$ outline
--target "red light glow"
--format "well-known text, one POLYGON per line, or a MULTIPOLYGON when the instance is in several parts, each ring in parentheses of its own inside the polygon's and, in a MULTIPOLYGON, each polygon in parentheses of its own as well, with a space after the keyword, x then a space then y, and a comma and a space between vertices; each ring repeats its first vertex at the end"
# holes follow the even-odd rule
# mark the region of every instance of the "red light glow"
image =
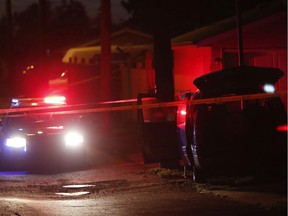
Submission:
POLYGON ((159 112, 155 112, 154 114, 154 118, 157 119, 162 119, 166 118, 166 114, 163 112, 157 111, 159 112))
POLYGON ((180 113, 181 115, 186 116, 187 113, 186 110, 181 110, 180 113))
POLYGON ((279 126, 275 129, 279 132, 287 132, 288 130, 288 125, 281 125, 279 126))
POLYGON ((186 119, 187 112, 186 111, 186 106, 185 104, 181 104, 178 106, 177 117, 177 125, 179 125, 183 123, 185 123, 186 119))

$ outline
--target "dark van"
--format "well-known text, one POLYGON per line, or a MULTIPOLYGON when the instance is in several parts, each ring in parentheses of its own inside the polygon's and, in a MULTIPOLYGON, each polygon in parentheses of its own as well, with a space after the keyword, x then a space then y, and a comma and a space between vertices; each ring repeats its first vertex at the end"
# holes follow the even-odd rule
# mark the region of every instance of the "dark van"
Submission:
MULTIPOLYGON (((287 112, 284 105, 279 97, 265 97, 260 99, 238 100, 222 103, 188 105, 185 128, 186 136, 186 154, 188 158, 188 164, 191 165, 193 172, 193 177, 195 181, 205 181, 210 175, 250 175, 259 174, 272 175, 286 172, 287 146, 287 131, 282 129, 287 127, 287 112)), ((283 72, 274 68, 248 67, 237 67, 223 70, 204 75, 195 79, 194 83, 200 91, 186 95, 191 100, 214 98, 254 94, 262 93, 267 94, 275 92, 275 83, 283 76, 283 72)))

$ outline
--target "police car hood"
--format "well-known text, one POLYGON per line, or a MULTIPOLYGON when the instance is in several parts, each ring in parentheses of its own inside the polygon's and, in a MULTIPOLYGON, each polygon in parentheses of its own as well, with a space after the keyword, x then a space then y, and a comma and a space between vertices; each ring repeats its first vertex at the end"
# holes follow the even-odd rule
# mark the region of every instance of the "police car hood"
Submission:
POLYGON ((34 120, 33 116, 31 117, 23 117, 19 118, 11 119, 9 123, 5 128, 4 131, 9 134, 24 134, 29 136, 40 135, 52 135, 61 134, 63 133, 73 125, 75 126, 76 125, 72 122, 55 120, 51 119, 43 118, 35 118, 34 120))
POLYGON ((231 68, 209 73, 199 77, 195 79, 193 83, 201 92, 206 93, 217 92, 234 93, 243 91, 245 88, 245 91, 252 93, 259 91, 261 85, 268 84, 275 84, 284 74, 282 71, 276 68, 257 67, 247 66, 243 66, 241 67, 231 68))

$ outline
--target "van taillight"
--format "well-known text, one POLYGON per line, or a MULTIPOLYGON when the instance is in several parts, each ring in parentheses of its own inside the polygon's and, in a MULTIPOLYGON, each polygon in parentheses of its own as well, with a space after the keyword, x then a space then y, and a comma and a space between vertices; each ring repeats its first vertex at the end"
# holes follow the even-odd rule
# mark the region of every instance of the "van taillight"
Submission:
POLYGON ((279 132, 287 132, 288 130, 288 125, 280 125, 278 126, 277 126, 276 130, 279 132))

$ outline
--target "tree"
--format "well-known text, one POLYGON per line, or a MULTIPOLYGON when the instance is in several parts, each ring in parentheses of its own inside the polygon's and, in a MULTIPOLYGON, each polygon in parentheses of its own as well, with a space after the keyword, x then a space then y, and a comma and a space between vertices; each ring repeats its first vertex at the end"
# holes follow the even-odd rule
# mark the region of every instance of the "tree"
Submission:
POLYGON ((153 61, 156 77, 155 76, 157 95, 158 99, 166 101, 174 101, 174 87, 173 64, 173 55, 171 47, 171 29, 170 23, 171 17, 168 9, 170 5, 167 1, 163 0, 154 0, 154 6, 152 12, 155 18, 159 14, 159 19, 154 20, 153 31, 153 45, 154 49, 153 56, 153 61))
POLYGON ((137 25, 145 31, 152 33, 154 38, 153 43, 154 50, 153 55, 153 64, 155 70, 156 80, 156 87, 157 93, 156 95, 158 99, 166 101, 172 101, 174 98, 174 91, 173 68, 173 59, 171 47, 171 35, 172 31, 171 26, 171 13, 169 9, 172 7, 170 1, 160 0, 147 0, 133 1, 126 2, 122 1, 123 6, 127 8, 128 12, 132 13, 132 23, 139 24, 137 25))
POLYGON ((33 59, 39 48, 39 43, 43 39, 39 37, 45 37, 45 48, 52 50, 59 47, 74 43, 85 37, 90 28, 90 20, 83 5, 79 2, 74 0, 67 1, 63 0, 59 6, 52 8, 51 1, 46 0, 45 9, 44 13, 46 18, 44 35, 40 35, 39 28, 39 5, 36 3, 29 5, 25 11, 16 13, 13 14, 13 21, 14 29, 13 33, 15 50, 13 54, 17 53, 19 58, 21 59, 26 56, 28 56, 33 59), (27 50, 29 50, 29 55, 27 55, 27 50))
MULTIPOLYGON (((63 1, 57 7, 53 8, 50 0, 44 0, 37 2, 42 4, 42 10, 40 10, 39 4, 35 3, 29 5, 25 11, 19 12, 13 14, 13 48, 12 52, 13 58, 13 67, 9 72, 10 80, 12 80, 16 90, 19 86, 19 83, 23 83, 19 75, 28 65, 35 64, 42 64, 42 59, 48 60, 48 55, 46 55, 46 51, 50 50, 53 54, 53 50, 70 45, 85 38, 90 29, 90 21, 83 5, 79 2, 75 0, 63 1), (40 22, 41 18, 46 20, 40 22)), ((47 71, 45 72, 41 71, 42 75, 47 75, 47 71)))
POLYGON ((74 43, 80 40, 85 37, 88 33, 90 29, 90 19, 87 14, 85 8, 81 2, 73 0, 68 1, 64 0, 60 3, 62 4, 55 8, 53 15, 50 20, 49 27, 49 32, 50 30, 49 37, 51 38, 50 43, 57 46, 62 45, 66 45, 74 43))

